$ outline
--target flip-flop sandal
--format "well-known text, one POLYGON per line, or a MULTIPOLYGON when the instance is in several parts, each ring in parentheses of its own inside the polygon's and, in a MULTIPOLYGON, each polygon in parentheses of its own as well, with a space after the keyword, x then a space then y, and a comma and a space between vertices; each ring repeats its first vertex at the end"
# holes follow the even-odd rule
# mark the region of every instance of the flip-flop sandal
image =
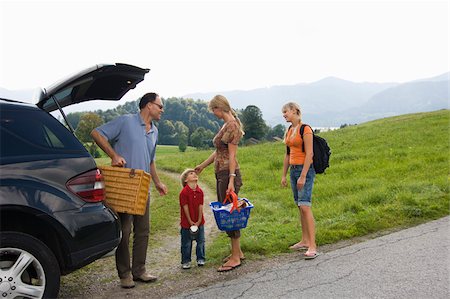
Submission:
POLYGON ((307 252, 305 253, 304 254, 305 260, 309 260, 314 259, 318 256, 319 256, 319 253, 317 252, 307 252))
POLYGON ((291 246, 290 245, 289 249, 294 250, 303 250, 308 249, 308 246, 304 245, 301 245, 295 244, 291 246))
POLYGON ((235 269, 236 268, 241 266, 241 264, 239 264, 235 266, 227 266, 223 265, 216 271, 221 272, 227 272, 235 269))
MULTIPOLYGON (((224 264, 225 263, 228 262, 231 256, 232 255, 230 255, 226 257, 222 260, 224 264)), ((245 255, 244 257, 241 257, 240 260, 242 261, 246 259, 245 255)))

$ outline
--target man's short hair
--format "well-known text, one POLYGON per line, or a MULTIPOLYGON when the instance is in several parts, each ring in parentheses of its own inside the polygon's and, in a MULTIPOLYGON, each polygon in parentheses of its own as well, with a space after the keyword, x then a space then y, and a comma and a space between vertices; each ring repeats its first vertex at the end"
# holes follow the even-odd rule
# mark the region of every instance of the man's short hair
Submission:
POLYGON ((180 180, 183 187, 185 187, 187 183, 186 182, 187 177, 190 172, 195 172, 195 170, 193 169, 187 169, 185 170, 184 170, 180 177, 180 180))
POLYGON ((155 93, 147 93, 141 97, 139 103, 139 109, 141 110, 150 102, 154 102, 159 95, 155 93))

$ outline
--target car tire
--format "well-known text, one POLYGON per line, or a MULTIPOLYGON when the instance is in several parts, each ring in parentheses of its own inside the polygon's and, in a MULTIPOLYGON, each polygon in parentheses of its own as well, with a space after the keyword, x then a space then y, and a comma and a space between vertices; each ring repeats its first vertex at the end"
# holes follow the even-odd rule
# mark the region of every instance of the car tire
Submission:
POLYGON ((56 298, 58 294, 60 285, 60 272, 59 265, 52 251, 42 242, 33 236, 19 232, 0 232, 0 272, 1 274, 0 279, 1 289, 0 298, 4 297, 13 298, 20 296, 38 298, 56 298))

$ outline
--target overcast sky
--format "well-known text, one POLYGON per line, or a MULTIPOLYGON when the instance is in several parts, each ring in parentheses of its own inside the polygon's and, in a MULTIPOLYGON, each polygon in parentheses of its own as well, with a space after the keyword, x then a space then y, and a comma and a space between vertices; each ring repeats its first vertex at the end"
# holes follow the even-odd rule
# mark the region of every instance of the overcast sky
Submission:
POLYGON ((46 86, 72 73, 99 63, 123 62, 151 69, 145 80, 118 103, 137 98, 146 92, 156 91, 164 98, 198 92, 244 90, 271 86, 313 82, 331 76, 357 82, 402 82, 439 75, 449 70, 449 1, 239 1, 63 1, 0 1, 0 87, 12 90, 46 86))

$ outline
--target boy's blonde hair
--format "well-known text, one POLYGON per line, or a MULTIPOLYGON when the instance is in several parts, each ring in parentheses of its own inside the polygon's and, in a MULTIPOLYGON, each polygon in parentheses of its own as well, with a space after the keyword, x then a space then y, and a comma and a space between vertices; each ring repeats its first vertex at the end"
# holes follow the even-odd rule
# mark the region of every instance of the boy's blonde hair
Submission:
POLYGON ((185 187, 187 183, 186 182, 187 177, 190 172, 195 172, 195 170, 193 169, 187 169, 185 170, 184 170, 180 177, 180 180, 183 187, 185 187))

